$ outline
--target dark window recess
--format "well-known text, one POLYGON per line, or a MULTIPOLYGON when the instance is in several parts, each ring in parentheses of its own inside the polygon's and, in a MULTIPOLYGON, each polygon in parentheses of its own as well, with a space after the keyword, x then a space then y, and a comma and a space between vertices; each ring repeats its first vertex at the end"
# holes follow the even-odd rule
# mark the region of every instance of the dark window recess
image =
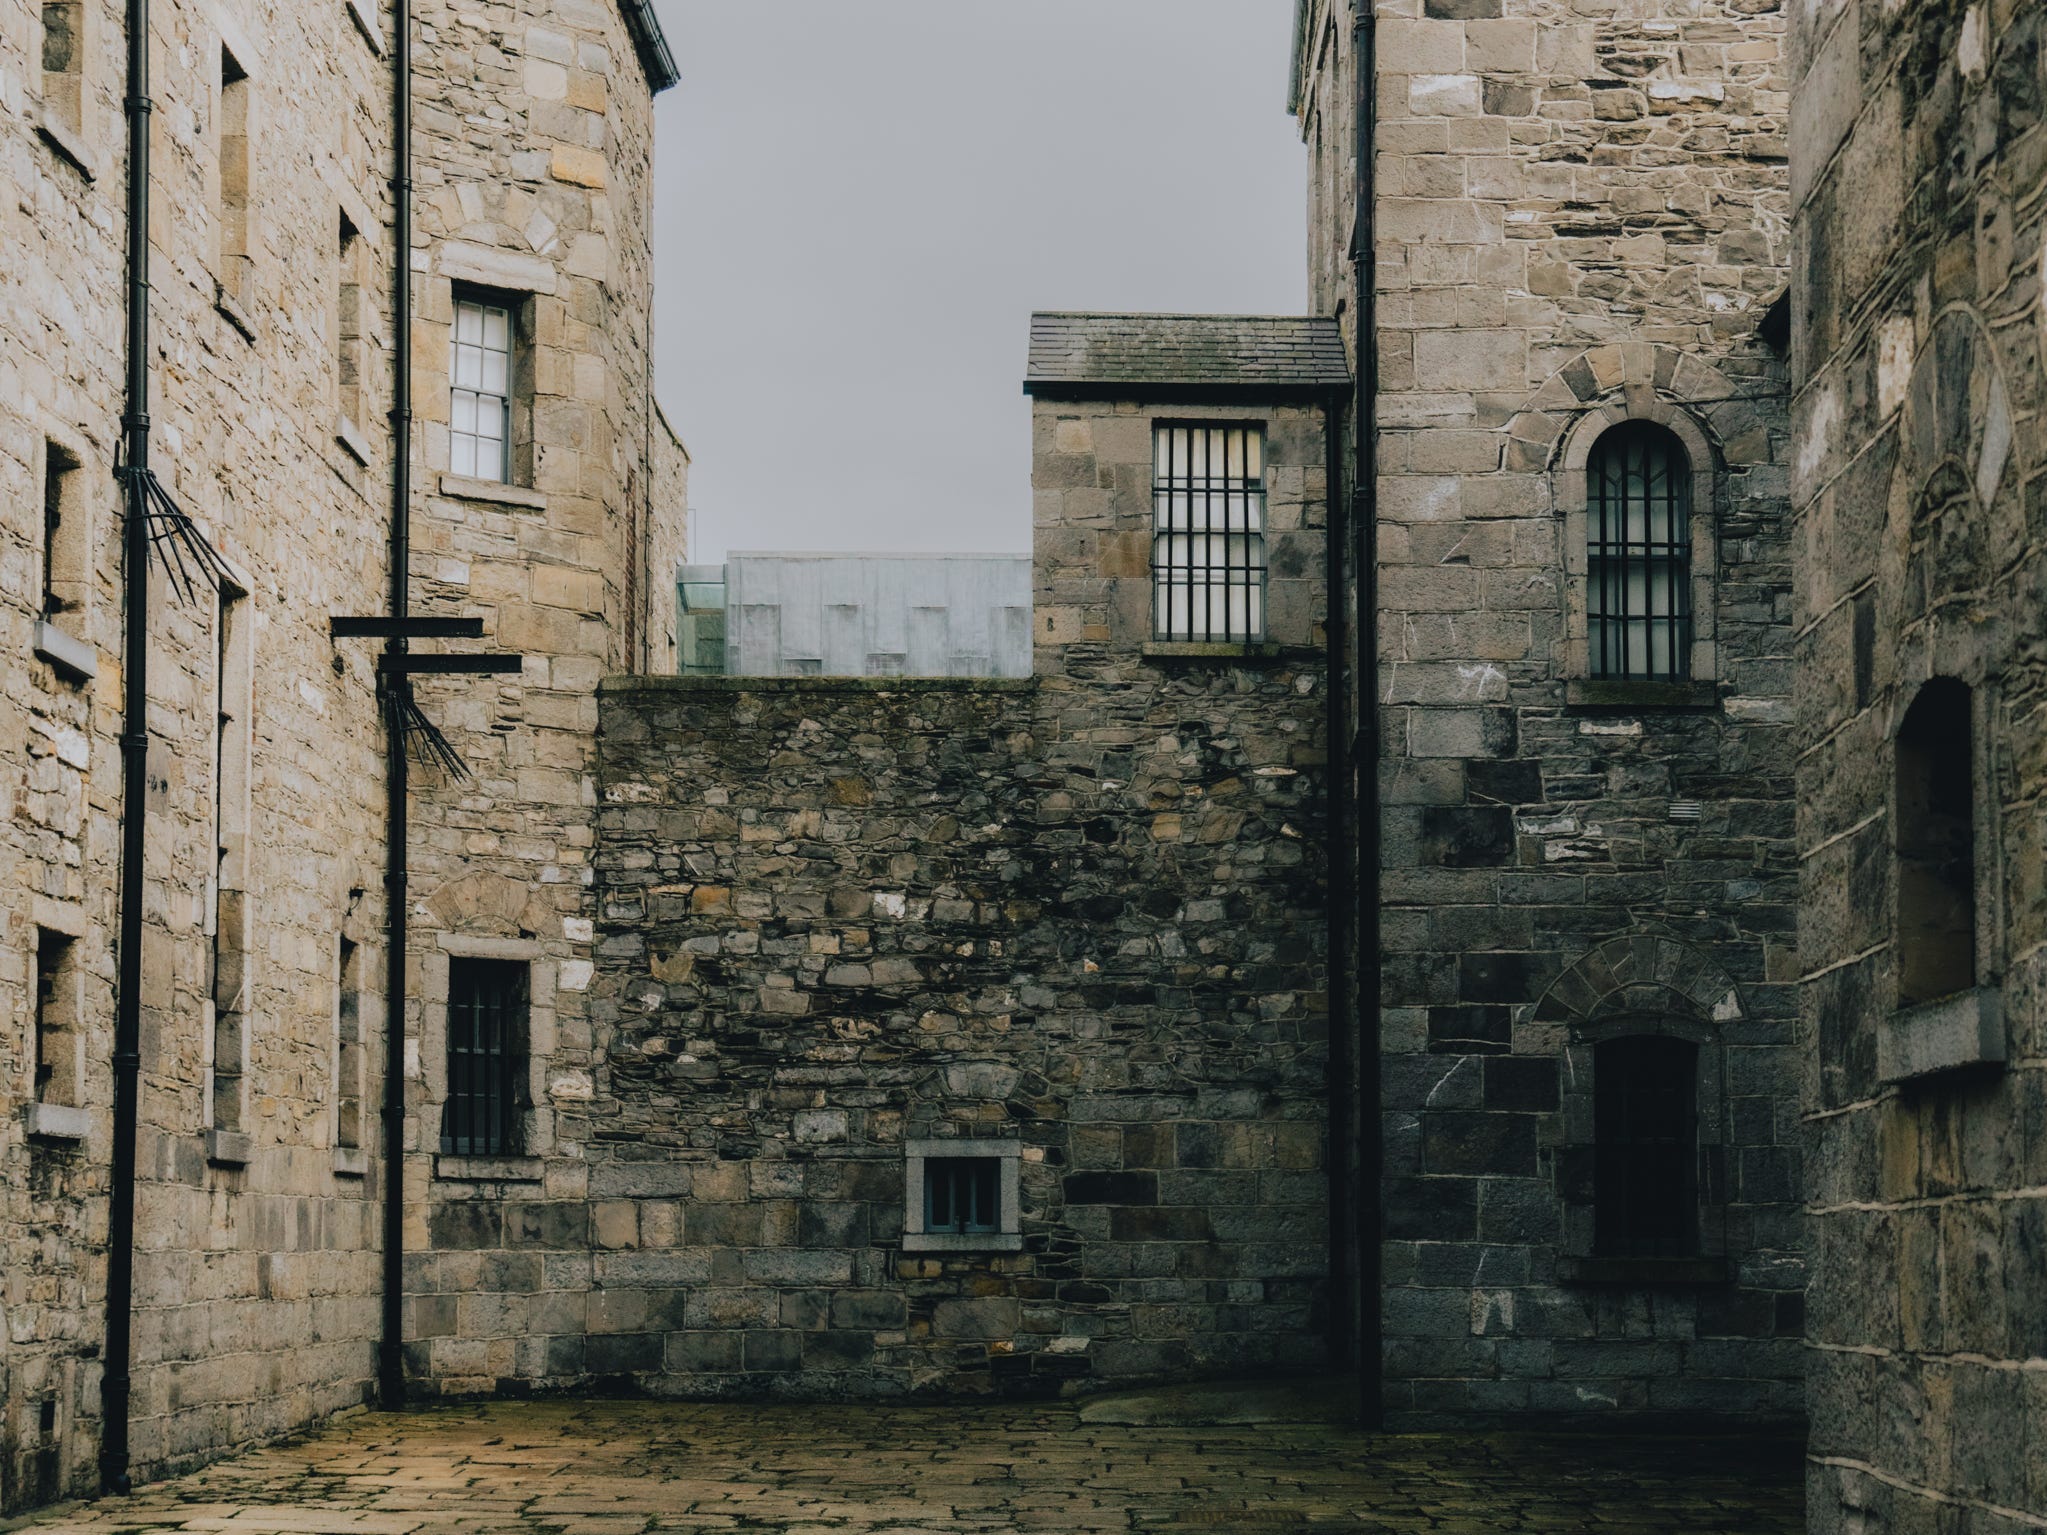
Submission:
POLYGON ((67 531, 64 525, 69 476, 78 469, 78 461, 70 454, 53 443, 46 446, 43 493, 42 615, 53 620, 74 605, 60 594, 59 585, 70 573, 60 568, 65 562, 67 531))
POLYGON ((1899 998, 1902 1005, 1913 1005, 1967 990, 1975 984, 1975 887, 1972 713, 1970 688, 1953 678, 1934 678, 1921 689, 1907 713, 1897 740, 1896 827, 1899 998))
POLYGON ((65 992, 71 980, 70 963, 73 942, 67 936, 47 930, 37 931, 37 983, 34 1034, 35 1055, 33 1088, 36 1101, 68 1105, 74 1102, 75 1053, 72 1047, 72 1019, 65 992))
POLYGON ((1266 583, 1264 446, 1262 427, 1161 424, 1155 428, 1154 527, 1153 559, 1155 636, 1161 640, 1206 643, 1250 643, 1264 640, 1266 583))
POLYGON ((1588 463, 1587 602, 1591 673, 1594 678, 1676 681, 1688 679, 1692 636, 1690 520, 1691 474, 1682 445, 1667 429, 1649 422, 1623 423, 1599 438, 1588 463))
POLYGON ((450 960, 447 1014, 448 1092, 443 1119, 441 1150, 450 1155, 500 1156, 520 1153, 521 1091, 529 1001, 528 967, 525 963, 457 957, 450 960))
POLYGON ((1000 1158, 929 1158, 925 1163, 925 1233, 930 1234, 994 1233, 1000 1231, 1000 1158))
POLYGON ((1617 1257, 1695 1257, 1698 1237, 1697 1201, 1696 1044, 1664 1036, 1630 1036, 1607 1041, 1595 1046, 1594 1072, 1595 1196, 1595 1249, 1599 1255, 1617 1257))

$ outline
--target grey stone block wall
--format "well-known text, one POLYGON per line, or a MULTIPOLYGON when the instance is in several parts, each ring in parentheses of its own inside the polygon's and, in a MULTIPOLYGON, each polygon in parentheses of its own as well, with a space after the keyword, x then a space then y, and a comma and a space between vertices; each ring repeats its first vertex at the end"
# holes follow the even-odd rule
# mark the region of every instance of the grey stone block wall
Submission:
POLYGON ((1797 197, 1796 472, 1803 1016, 1815 1263, 1810 1330, 1812 1410, 1809 1516, 1812 1531, 2036 1528, 2047 1515, 2047 1065, 2047 888, 2042 888, 2047 667, 2040 643, 2047 578, 2047 352, 2042 324, 2043 15, 2037 6, 1851 4, 1799 12, 1793 48, 1799 83, 1791 172, 1797 197), (1899 840, 1915 828, 1898 803, 1898 731, 1919 689, 1934 676, 1968 685, 1974 858, 1973 989, 1913 1013, 1901 993, 1899 840), (1971 1059, 1973 1067, 1918 1074, 1916 1063, 1971 1059))
MULTIPOLYGON (((1783 361, 1756 333, 1789 259, 1784 141, 1789 102, 1778 15, 1739 4, 1592 13, 1535 0, 1432 1, 1376 14, 1375 203, 1364 226, 1376 271, 1374 470, 1356 512, 1375 521, 1378 672, 1354 696, 1377 715, 1378 775, 1358 785, 1381 836, 1378 997, 1364 1014, 1382 1071, 1380 1299, 1386 1408, 1393 1424, 1722 1417, 1752 1424, 1798 1417, 1803 1256, 1796 1059, 1787 427, 1783 361), (1583 464, 1603 428, 1635 417, 1678 434, 1695 470, 1696 685, 1669 696, 1586 686, 1583 464), (1676 1030, 1700 1044, 1700 1255, 1725 1264, 1725 1278, 1628 1276, 1591 1265, 1591 1057, 1598 1039, 1636 1026, 1676 1030)), ((1351 5, 1317 2, 1306 7, 1297 106, 1312 157, 1310 272, 1317 309, 1354 315, 1347 129, 1358 86, 1351 5)))
POLYGON ((1311 668, 1258 673, 1198 672, 1076 693, 1025 684, 706 679, 608 683, 603 696, 597 973, 590 997, 599 1058, 581 1198, 442 1206, 413 1302, 418 1351, 439 1373, 511 1307, 537 1376, 561 1385, 620 1375, 665 1395, 1048 1393, 1106 1383, 1314 1368, 1326 1253, 1316 739, 1287 731, 1315 679, 1311 668), (1016 1252, 905 1252, 905 1144, 925 1138, 1020 1141, 1021 1245, 1016 1252), (504 1299, 465 1294, 479 1272, 504 1299))

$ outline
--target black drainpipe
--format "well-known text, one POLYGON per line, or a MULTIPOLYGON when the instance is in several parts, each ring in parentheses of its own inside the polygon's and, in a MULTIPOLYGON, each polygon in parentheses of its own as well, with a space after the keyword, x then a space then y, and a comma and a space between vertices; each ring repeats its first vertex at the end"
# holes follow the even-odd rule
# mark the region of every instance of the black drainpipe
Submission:
MULTIPOLYGON (((378 1359, 379 1398, 388 1411, 404 1404, 403 1331, 405 1065, 408 873, 408 769, 406 737, 410 680, 398 664, 408 648, 405 637, 389 638, 379 684, 386 717, 387 781, 386 956, 386 1057, 384 1065, 384 1211, 382 1329, 378 1359)), ((408 618, 412 423, 411 348, 412 151, 411 0, 394 0, 393 260, 394 388, 392 410, 393 501, 390 546, 390 617, 399 626, 408 618)))
POLYGON ((127 204, 128 338, 123 476, 126 499, 123 576, 125 601, 122 852, 114 1055, 105 1341, 103 1351, 101 1477, 105 1491, 124 1494, 131 1490, 129 1432, 136 1159, 139 1088, 143 909, 148 747, 149 519, 144 477, 149 467, 149 241, 150 193, 149 0, 127 0, 128 72, 125 106, 129 133, 127 204))
POLYGON ((1354 420, 1356 455, 1351 518, 1358 588, 1358 712, 1353 760, 1361 769, 1356 915, 1360 1047, 1357 1061, 1359 1182, 1356 1218, 1361 1416, 1367 1428, 1383 1427, 1381 1278, 1383 1105, 1381 1091, 1381 862, 1378 547, 1376 523, 1376 400, 1377 392, 1375 214, 1376 37, 1372 7, 1353 0, 1353 54, 1358 84, 1356 166, 1358 203, 1351 248, 1356 298, 1357 364, 1354 420))
POLYGON ((1357 1116, 1351 1103, 1356 1054, 1353 1018, 1347 987, 1353 878, 1350 836, 1352 808, 1350 744, 1345 722, 1349 711, 1348 618, 1345 596, 1348 534, 1345 525, 1343 425, 1347 391, 1332 390, 1324 404, 1326 462, 1325 733, 1327 741, 1328 947, 1325 982, 1329 1025, 1327 1071, 1331 1354, 1340 1361, 1353 1359, 1357 1327, 1352 1275, 1354 1267, 1354 1158, 1351 1150, 1357 1116))

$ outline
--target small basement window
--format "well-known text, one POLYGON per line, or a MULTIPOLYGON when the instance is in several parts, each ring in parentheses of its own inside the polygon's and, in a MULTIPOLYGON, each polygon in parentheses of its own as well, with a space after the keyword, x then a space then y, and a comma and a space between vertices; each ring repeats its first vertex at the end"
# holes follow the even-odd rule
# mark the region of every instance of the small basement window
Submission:
POLYGON ((481 1157, 516 1156, 523 1150, 522 1119, 525 1103, 520 1087, 526 1071, 530 997, 530 967, 525 961, 459 957, 450 959, 447 1008, 447 1097, 442 1121, 441 1152, 446 1155, 481 1157))
POLYGON ((1907 713, 1897 738, 1895 833, 1899 1005, 1911 1006, 1967 991, 1976 984, 1976 876, 1971 691, 1953 678, 1934 678, 1921 689, 1907 713))
POLYGON ((1017 1141, 951 1140, 914 1140, 907 1145, 904 1251, 1014 1251, 1022 1247, 1019 1219, 1019 1166, 1022 1148, 1017 1141))
POLYGON ((1697 1045, 1683 1039, 1660 1035, 1638 1035, 1605 1040, 1594 1049, 1594 1153, 1595 1251, 1601 1257, 1682 1258, 1694 1256, 1698 1251, 1697 1146, 1697 1045))
POLYGON ((950 1157, 927 1159, 924 1166, 925 1233, 943 1233, 956 1234, 989 1233, 1000 1230, 1000 1161, 992 1157, 950 1157))

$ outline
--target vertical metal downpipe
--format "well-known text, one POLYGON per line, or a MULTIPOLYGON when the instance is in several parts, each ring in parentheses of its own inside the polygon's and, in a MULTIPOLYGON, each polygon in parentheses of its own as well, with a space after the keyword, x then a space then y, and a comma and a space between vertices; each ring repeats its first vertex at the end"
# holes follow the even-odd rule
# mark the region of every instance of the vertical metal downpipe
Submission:
POLYGON ((149 0, 127 0, 128 72, 125 105, 129 138, 127 206, 128 325, 123 489, 125 493, 123 583, 125 600, 122 847, 113 1079, 113 1116, 108 1219, 108 1258, 102 1384, 101 1482, 106 1492, 130 1492, 130 1420, 135 1188, 139 1099, 143 908, 148 746, 149 527, 143 477, 149 466, 149 233, 150 197, 149 0))
MULTIPOLYGON (((382 1327, 378 1358, 379 1399, 387 1411, 404 1405, 403 1331, 405 1074, 408 871, 408 767, 406 741, 410 680, 396 665, 382 668, 379 691, 386 718, 387 810, 385 1005, 386 1049, 382 1114, 384 1135, 384 1205, 382 1327)), ((392 410, 393 499, 390 550, 390 617, 400 624, 408 617, 412 424, 411 343, 412 145, 411 0, 394 0, 393 290, 394 382, 392 410)), ((408 641, 396 636, 387 641, 387 658, 402 659, 408 641)))
POLYGON ((1353 1105, 1357 1028, 1348 985, 1354 849, 1351 838, 1354 800, 1347 720, 1349 709, 1349 628, 1345 590, 1349 533, 1344 488, 1343 423, 1347 401, 1343 391, 1332 391, 1324 406, 1325 448, 1325 641, 1327 661, 1325 696, 1328 931, 1325 984, 1328 1037, 1327 1081, 1331 1356, 1361 1370, 1363 1362, 1356 1357, 1359 1303, 1354 1285, 1356 1236, 1354 1140, 1358 1118, 1353 1105))
POLYGON ((1353 759, 1360 767, 1358 880, 1356 897, 1360 1047, 1358 1054, 1359 1152, 1357 1283, 1360 1300, 1361 1417, 1368 1429, 1383 1427, 1381 1252, 1383 1228, 1382 980, 1380 906, 1382 887, 1381 858, 1378 549, 1376 522, 1376 403, 1377 391, 1375 215, 1376 36, 1372 6, 1352 0, 1353 49, 1358 91, 1356 165, 1358 204, 1351 249, 1357 305, 1356 454, 1351 522, 1358 587, 1358 686, 1360 702, 1353 759))

